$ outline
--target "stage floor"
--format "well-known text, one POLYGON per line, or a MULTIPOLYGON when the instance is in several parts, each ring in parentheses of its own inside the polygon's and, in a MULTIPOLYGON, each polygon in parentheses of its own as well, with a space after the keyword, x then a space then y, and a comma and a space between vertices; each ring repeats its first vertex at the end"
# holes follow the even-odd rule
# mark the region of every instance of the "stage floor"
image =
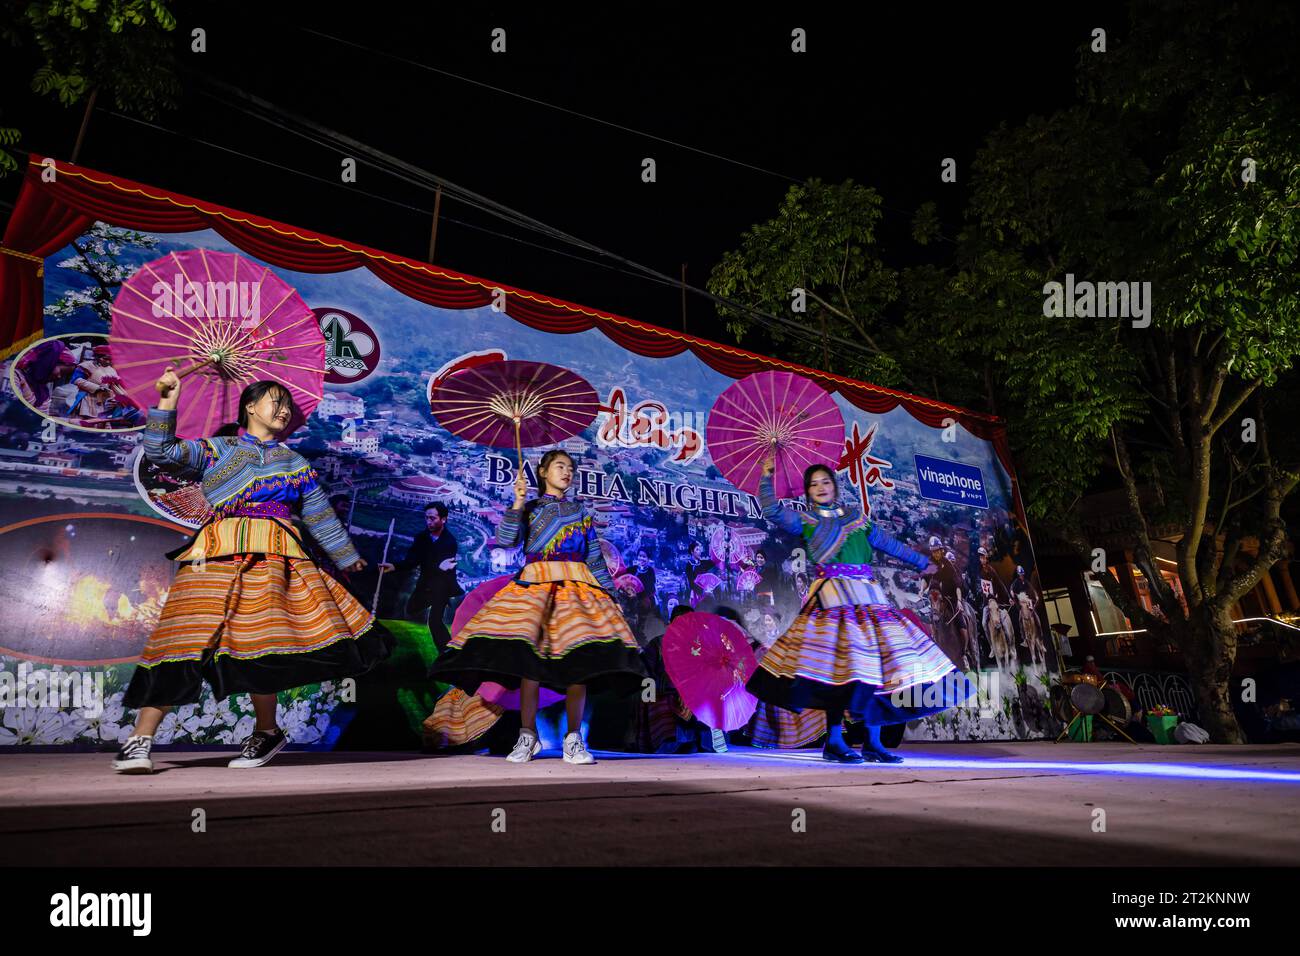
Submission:
POLYGON ((1023 742, 968 744, 904 744, 904 764, 839 766, 822 761, 819 751, 774 751, 733 748, 729 754, 662 757, 597 752, 596 766, 570 767, 551 751, 526 766, 509 765, 501 757, 285 752, 261 770, 239 771, 223 766, 234 752, 164 752, 156 754, 154 776, 121 776, 109 771, 110 754, 0 753, 0 831, 9 859, 52 865, 429 865, 433 864, 766 865, 1295 865, 1300 862, 1300 745, 1226 747, 1023 742), (196 809, 206 815, 206 833, 191 832, 196 809), (1105 833, 1093 822, 1098 809, 1105 811, 1105 833), (807 827, 795 832, 798 809, 807 827))

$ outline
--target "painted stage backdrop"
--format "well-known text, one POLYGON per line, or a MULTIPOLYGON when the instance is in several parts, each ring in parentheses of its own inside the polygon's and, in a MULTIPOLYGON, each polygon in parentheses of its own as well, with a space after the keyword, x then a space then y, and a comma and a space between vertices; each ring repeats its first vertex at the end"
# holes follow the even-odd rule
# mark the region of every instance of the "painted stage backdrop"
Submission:
MULTIPOLYGON (((519 567, 520 554, 493 546, 494 529, 513 494, 515 453, 468 444, 442 429, 429 413, 429 385, 439 374, 474 356, 544 361, 569 367, 594 385, 602 408, 592 427, 561 444, 578 463, 574 490, 592 506, 627 617, 642 642, 662 633, 675 607, 733 608, 755 644, 768 645, 789 625, 808 590, 811 566, 800 540, 765 524, 756 498, 732 487, 713 464, 704 437, 708 410, 737 376, 771 367, 802 371, 834 395, 847 425, 838 478, 843 496, 863 503, 882 529, 937 560, 931 578, 880 554, 876 564, 889 595, 917 618, 958 666, 979 672, 980 695, 970 706, 911 723, 907 739, 1007 739, 1041 736, 1052 727, 1044 706, 1056 656, 1043 610, 1038 577, 1000 426, 979 416, 390 256, 61 163, 52 183, 30 168, 15 219, 5 245, 29 252, 26 259, 2 256, 8 353, 0 380, 0 661, 0 745, 100 745, 125 739, 133 719, 120 703, 133 666, 167 596, 175 565, 163 556, 203 520, 204 506, 197 489, 150 465, 140 453, 144 410, 120 389, 108 332, 112 297, 144 263, 182 249, 236 252, 274 269, 313 309, 327 343, 326 397, 287 443, 314 464, 370 570, 341 580, 369 605, 391 522, 390 561, 405 554, 432 501, 448 505, 464 589, 519 567), (119 209, 102 198, 121 193, 119 209)), ((390 581, 379 594, 380 613, 400 638, 396 657, 351 686, 313 685, 282 695, 283 725, 293 741, 323 747, 412 746, 440 690, 423 677, 436 652, 424 622, 402 618, 413 582, 390 581)), ((167 716, 159 743, 232 744, 252 730, 251 702, 206 698, 167 716)), ((527 450, 529 480, 542 449, 527 450)))

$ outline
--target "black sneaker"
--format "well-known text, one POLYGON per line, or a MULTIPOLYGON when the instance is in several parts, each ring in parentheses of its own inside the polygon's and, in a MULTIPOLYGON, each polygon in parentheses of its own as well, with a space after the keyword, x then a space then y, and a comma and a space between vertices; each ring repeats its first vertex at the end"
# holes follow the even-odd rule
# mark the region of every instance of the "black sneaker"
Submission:
POLYGON ((278 729, 273 732, 255 731, 244 741, 241 755, 229 762, 228 767, 244 769, 261 767, 271 760, 287 743, 287 736, 278 729))
POLYGON ((130 736, 120 748, 112 767, 116 772, 131 774, 147 774, 152 772, 151 748, 153 740, 153 736, 130 736))

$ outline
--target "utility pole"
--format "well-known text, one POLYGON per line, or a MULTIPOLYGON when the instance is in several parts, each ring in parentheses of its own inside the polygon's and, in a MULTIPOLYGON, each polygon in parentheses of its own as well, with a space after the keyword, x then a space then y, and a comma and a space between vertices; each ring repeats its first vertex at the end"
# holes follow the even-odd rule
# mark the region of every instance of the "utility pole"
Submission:
POLYGON ((435 261, 435 252, 438 224, 440 213, 440 206, 442 190, 441 184, 436 187, 428 257, 428 262, 433 265, 435 261))
POLYGON ((71 156, 71 162, 76 163, 84 141, 91 115, 94 108, 98 90, 96 86, 91 92, 88 98, 83 117, 71 156))
POLYGON ((687 263, 681 264, 681 285, 682 307, 682 324, 683 332, 686 332, 687 327, 686 322, 686 277, 687 263))

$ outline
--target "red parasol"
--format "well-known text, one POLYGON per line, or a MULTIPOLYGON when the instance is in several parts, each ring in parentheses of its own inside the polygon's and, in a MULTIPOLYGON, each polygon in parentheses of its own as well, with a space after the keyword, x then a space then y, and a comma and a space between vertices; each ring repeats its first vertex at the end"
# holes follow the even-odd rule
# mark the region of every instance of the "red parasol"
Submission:
POLYGON ((810 380, 788 372, 769 371, 752 374, 728 387, 715 401, 706 426, 707 445, 714 464, 734 486, 749 493, 757 493, 763 462, 775 449, 776 461, 774 484, 777 497, 790 498, 803 495, 802 476, 805 469, 816 462, 835 466, 841 457, 844 440, 844 425, 841 411, 829 394, 810 380))
POLYGON ((600 407, 594 389, 581 376, 559 366, 529 361, 504 360, 458 369, 439 382, 430 397, 431 413, 445 429, 466 440, 493 448, 516 447, 522 469, 522 448, 554 443, 578 434, 593 422, 600 407))
MULTIPOLYGON (((190 386, 178 411, 177 434, 185 438, 208 437, 221 425, 238 418, 238 397, 245 386, 261 379, 279 382, 289 390, 302 416, 310 415, 321 399, 325 370, 325 342, 316 316, 291 285, 270 270, 237 254, 198 249, 175 252, 145 264, 124 284, 114 300, 109 340, 113 347, 114 363, 127 394, 144 405, 153 405, 155 381, 170 367, 186 365, 176 373, 182 378, 195 374, 198 383, 190 386)), ((285 435, 302 425, 306 418, 291 420, 285 435)))
POLYGON ((667 673, 683 702, 706 726, 724 730, 732 730, 745 726, 756 708, 757 699, 745 689, 746 682, 758 664, 744 631, 734 622, 712 614, 691 611, 669 624, 662 640, 662 654, 667 673))

